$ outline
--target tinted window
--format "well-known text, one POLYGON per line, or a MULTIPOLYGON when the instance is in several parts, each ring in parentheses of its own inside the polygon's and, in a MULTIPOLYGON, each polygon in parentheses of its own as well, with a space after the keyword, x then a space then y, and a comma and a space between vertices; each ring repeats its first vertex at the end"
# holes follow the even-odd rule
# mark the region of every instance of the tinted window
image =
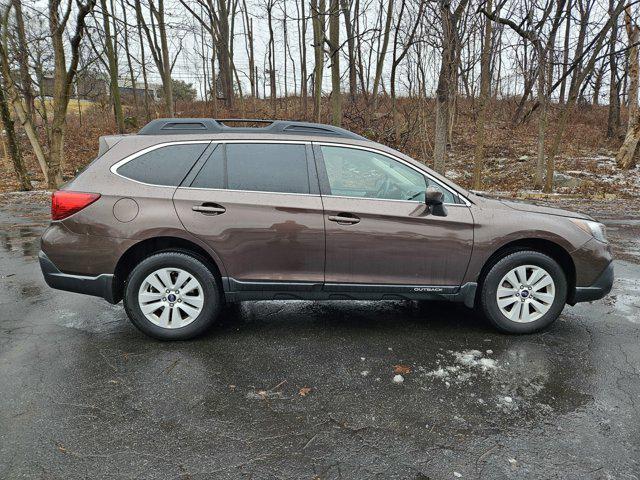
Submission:
POLYGON ((158 185, 177 186, 187 174, 189 170, 207 147, 206 143, 171 145, 158 148, 134 158, 117 169, 117 173, 131 179, 146 183, 158 185))
POLYGON ((424 193, 429 186, 443 191, 446 203, 454 203, 454 196, 437 183, 432 181, 417 171, 400 162, 383 155, 368 151, 349 148, 322 146, 322 152, 332 195, 366 198, 424 201, 424 193))
POLYGON ((205 188, 213 188, 220 189, 225 188, 224 163, 224 145, 219 144, 215 149, 198 174, 191 184, 192 187, 205 188))
POLYGON ((231 143, 226 145, 226 157, 222 155, 222 151, 220 147, 216 149, 194 181, 191 186, 203 188, 223 188, 237 190, 294 193, 310 193, 305 145, 283 144, 241 144, 231 143))

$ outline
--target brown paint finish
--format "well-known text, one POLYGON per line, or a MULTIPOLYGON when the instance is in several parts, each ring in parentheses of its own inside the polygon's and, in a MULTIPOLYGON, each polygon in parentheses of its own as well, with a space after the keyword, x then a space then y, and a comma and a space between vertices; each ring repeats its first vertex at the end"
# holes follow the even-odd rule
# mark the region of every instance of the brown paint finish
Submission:
POLYGON ((325 218, 327 243, 326 256, 326 282, 455 286, 460 285, 468 264, 473 244, 473 218, 467 206, 448 206, 448 217, 438 217, 431 215, 424 204, 408 201, 385 201, 370 199, 324 196, 325 218), (344 225, 328 219, 341 213, 353 214, 361 220, 357 223, 344 225))
POLYGON ((324 262, 325 246, 322 201, 319 196, 257 192, 179 188, 174 194, 174 203, 180 219, 187 230, 205 242, 218 254, 229 276, 239 281, 289 281, 322 283, 324 279, 324 262), (206 203, 216 204, 225 209, 224 213, 212 215, 192 210, 206 203))
MULTIPOLYGON (((612 260, 610 252, 606 253, 609 247, 595 240, 565 217, 568 212, 563 210, 557 210, 557 214, 549 214, 556 209, 518 203, 518 210, 511 207, 511 203, 481 197, 473 196, 474 206, 471 208, 475 222, 474 233, 474 249, 471 261, 463 282, 476 282, 484 265, 495 252, 511 243, 526 240, 541 240, 554 243, 570 254, 576 268, 576 286, 589 286, 612 260), (592 241, 604 247, 600 250, 596 249, 592 255, 583 253, 584 245, 592 241), (584 257, 589 257, 586 262, 584 257)), ((575 212, 573 218, 589 218, 575 212)))

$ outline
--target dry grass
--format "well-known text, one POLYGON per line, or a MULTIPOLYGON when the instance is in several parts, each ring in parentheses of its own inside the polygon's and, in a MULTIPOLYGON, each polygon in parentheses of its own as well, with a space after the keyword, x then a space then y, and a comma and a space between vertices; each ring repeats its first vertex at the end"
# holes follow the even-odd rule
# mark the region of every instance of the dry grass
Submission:
MULTIPOLYGON (((619 140, 609 141, 605 138, 607 107, 582 106, 575 110, 562 142, 560 154, 557 160, 557 170, 583 179, 582 185, 574 188, 556 188, 561 193, 631 196, 640 195, 637 169, 624 175, 618 172, 611 159, 619 145, 619 140)), ((505 192, 515 195, 531 190, 537 134, 536 115, 532 115, 525 124, 512 125, 510 118, 515 108, 515 100, 502 100, 491 103, 487 130, 486 161, 484 186, 487 190, 505 192)), ((378 112, 371 114, 362 99, 352 104, 345 99, 343 127, 395 148, 429 165, 431 160, 434 119, 434 105, 432 100, 399 99, 397 114, 392 115, 389 102, 382 101, 378 112)), ((110 107, 87 103, 81 105, 82 115, 71 107, 67 125, 64 173, 66 178, 70 178, 97 154, 99 136, 116 132, 110 107)), ((470 100, 461 99, 458 103, 457 114, 447 171, 447 175, 464 187, 470 187, 474 146, 475 126, 474 105, 470 100)), ((311 111, 302 111, 299 98, 278 99, 275 115, 271 102, 263 100, 236 102, 236 109, 230 111, 220 108, 216 117, 272 118, 306 120, 312 120, 311 111)), ((191 102, 177 105, 177 117, 212 117, 211 105, 204 102, 191 102)), ((15 190, 16 184, 7 158, 0 162, 0 175, 4 180, 0 191, 15 190)), ((33 180, 41 182, 41 176, 25 137, 21 134, 24 154, 33 180)), ((145 123, 143 112, 135 116, 135 109, 129 108, 127 113, 135 119, 130 128, 132 132, 145 123)), ((550 139, 555 133, 555 120, 558 108, 552 109, 548 133, 550 139)), ((329 111, 323 113, 323 121, 329 121, 329 111)), ((154 111, 154 117, 162 116, 163 111, 154 111)))

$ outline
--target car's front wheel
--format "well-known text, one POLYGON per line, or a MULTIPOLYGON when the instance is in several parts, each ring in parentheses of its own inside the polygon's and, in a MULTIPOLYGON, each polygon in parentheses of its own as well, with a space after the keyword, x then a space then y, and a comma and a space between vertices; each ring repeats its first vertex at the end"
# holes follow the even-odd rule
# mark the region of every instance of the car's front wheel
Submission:
POLYGON ((483 312, 490 322, 502 331, 510 333, 531 333, 546 327, 555 321, 563 310, 567 296, 567 281, 564 271, 554 259, 540 252, 524 250, 510 253, 499 260, 490 268, 482 282, 480 294, 480 301, 483 312))
POLYGON ((211 326, 218 314, 221 304, 221 297, 215 277, 209 268, 197 258, 181 252, 162 252, 151 256, 141 261, 131 272, 126 283, 124 299, 125 310, 134 325, 147 335, 164 340, 182 340, 198 336, 211 326))

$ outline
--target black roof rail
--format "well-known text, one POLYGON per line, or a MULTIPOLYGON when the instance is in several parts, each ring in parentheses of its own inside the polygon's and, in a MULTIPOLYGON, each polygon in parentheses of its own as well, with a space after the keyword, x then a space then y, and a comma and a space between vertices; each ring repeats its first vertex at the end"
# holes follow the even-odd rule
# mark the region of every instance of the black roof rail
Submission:
POLYGON ((142 135, 196 134, 244 133, 261 134, 281 134, 327 136, 363 140, 367 140, 361 136, 342 128, 324 124, 294 121, 258 119, 232 119, 194 118, 164 118, 153 120, 144 126, 137 134, 142 135), (228 123, 260 124, 266 124, 263 126, 229 126, 228 123))

